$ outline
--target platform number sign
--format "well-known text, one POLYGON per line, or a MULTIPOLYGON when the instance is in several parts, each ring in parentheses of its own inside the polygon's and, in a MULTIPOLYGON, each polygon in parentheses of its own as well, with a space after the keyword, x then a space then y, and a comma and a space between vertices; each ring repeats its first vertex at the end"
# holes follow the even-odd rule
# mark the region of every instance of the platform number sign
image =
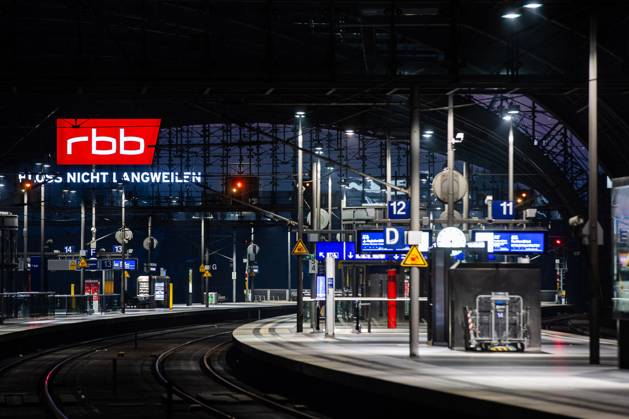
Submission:
POLYGON ((492 215, 493 219, 514 219, 514 205, 513 201, 502 201, 496 200, 492 202, 492 215))
POLYGON ((394 201, 390 201, 387 203, 388 209, 388 219, 406 219, 410 218, 410 204, 408 200, 398 200, 394 201))

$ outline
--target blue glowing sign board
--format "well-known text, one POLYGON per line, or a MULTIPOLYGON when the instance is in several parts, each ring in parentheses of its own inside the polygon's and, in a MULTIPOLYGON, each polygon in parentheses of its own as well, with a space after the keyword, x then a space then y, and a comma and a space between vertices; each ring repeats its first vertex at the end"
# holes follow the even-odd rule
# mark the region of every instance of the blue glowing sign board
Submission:
POLYGON ((410 248, 410 246, 406 244, 406 230, 403 228, 391 227, 383 230, 367 231, 357 231, 358 252, 362 254, 369 253, 406 253, 410 248))
POLYGON ((501 219, 515 219, 515 214, 514 205, 513 201, 507 201, 493 200, 492 203, 492 218, 500 220, 501 219))
POLYGON ((487 249, 488 253, 518 253, 522 254, 535 253, 543 253, 545 249, 545 239, 546 233, 543 231, 501 231, 474 231, 473 234, 474 241, 483 241, 487 242, 487 249))
POLYGON ((384 254, 368 253, 361 254, 356 252, 356 246, 354 242, 317 242, 315 256, 317 260, 324 260, 327 255, 331 255, 338 260, 375 261, 400 261, 404 258, 405 253, 384 254))
POLYGON ((409 200, 397 200, 395 201, 390 201, 387 203, 388 213, 388 218, 393 219, 410 219, 410 204, 409 200))
MULTIPOLYGON (((125 259, 125 269, 128 270, 136 270, 137 264, 137 260, 135 259, 125 259)), ((113 259, 112 262, 112 267, 111 269, 117 270, 121 270, 122 268, 122 260, 120 259, 113 259)))

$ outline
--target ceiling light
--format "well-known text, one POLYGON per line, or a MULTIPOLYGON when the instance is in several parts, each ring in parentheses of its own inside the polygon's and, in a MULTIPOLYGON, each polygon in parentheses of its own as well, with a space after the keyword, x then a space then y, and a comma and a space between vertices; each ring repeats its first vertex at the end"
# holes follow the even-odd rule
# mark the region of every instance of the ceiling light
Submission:
POLYGON ((315 154, 319 154, 319 155, 323 154, 324 147, 321 141, 317 140, 314 145, 314 150, 315 154))
POLYGON ((541 2, 533 1, 528 1, 522 6, 529 9, 536 9, 542 6, 542 4, 541 2))
POLYGON ((507 113, 511 115, 514 115, 519 114, 520 110, 520 107, 517 105, 510 105, 507 110, 507 113))
POLYGON ((303 111, 299 111, 295 112, 295 117, 298 118, 304 118, 305 116, 305 112, 303 111))
POLYGON ((350 129, 346 129, 348 130, 345 130, 345 134, 349 136, 350 136, 354 135, 354 130, 350 129))
POLYGON ((519 18, 521 15, 521 14, 514 10, 510 10, 506 12, 501 16, 502 18, 511 20, 519 18))
POLYGON ((512 119, 512 115, 508 114, 509 113, 505 113, 502 117, 503 120, 507 121, 511 121, 512 119))

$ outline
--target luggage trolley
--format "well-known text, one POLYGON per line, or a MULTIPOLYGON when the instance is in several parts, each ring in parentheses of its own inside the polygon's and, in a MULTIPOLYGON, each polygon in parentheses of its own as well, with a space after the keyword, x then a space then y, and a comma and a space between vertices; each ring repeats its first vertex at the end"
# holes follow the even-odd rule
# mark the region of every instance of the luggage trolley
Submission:
POLYGON ((467 349, 481 351, 504 352, 524 351, 526 345, 528 341, 528 310, 524 308, 522 296, 516 295, 511 295, 507 292, 493 292, 489 295, 483 294, 476 297, 476 309, 466 308, 465 318, 467 323, 467 349))

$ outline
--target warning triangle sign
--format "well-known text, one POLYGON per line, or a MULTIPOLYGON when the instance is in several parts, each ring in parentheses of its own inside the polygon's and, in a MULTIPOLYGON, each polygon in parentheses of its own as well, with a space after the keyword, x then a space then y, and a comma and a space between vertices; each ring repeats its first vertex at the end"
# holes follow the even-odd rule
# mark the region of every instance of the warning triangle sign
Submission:
POLYGON ((418 249, 416 245, 412 245, 401 264, 402 267, 410 267, 427 268, 428 266, 427 262, 420 251, 418 249))
POLYGON ((299 239, 293 248, 291 254, 295 256, 304 256, 309 254, 309 252, 303 241, 299 239))

